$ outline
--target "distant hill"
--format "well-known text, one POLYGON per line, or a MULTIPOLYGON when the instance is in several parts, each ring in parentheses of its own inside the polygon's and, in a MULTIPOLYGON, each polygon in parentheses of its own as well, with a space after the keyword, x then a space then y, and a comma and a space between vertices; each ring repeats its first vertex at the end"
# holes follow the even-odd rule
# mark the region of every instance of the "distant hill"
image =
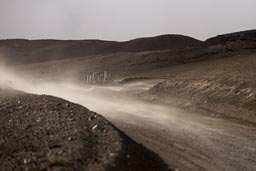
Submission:
POLYGON ((152 37, 140 38, 123 42, 96 40, 30 40, 20 39, 0 40, 0 62, 3 61, 8 64, 25 64, 42 62, 65 59, 70 59, 80 57, 87 59, 94 58, 95 55, 105 55, 120 52, 124 55, 126 52, 133 53, 149 51, 178 50, 173 52, 180 62, 185 63, 189 61, 197 61, 211 58, 213 54, 222 54, 235 52, 243 50, 252 50, 256 49, 256 30, 248 30, 250 31, 245 31, 221 35, 202 41, 187 36, 171 34, 152 37))
POLYGON ((201 46, 203 42, 190 37, 179 35, 162 35, 155 37, 141 38, 124 42, 107 41, 97 40, 30 40, 20 39, 0 40, 0 55, 4 58, 6 63, 13 64, 35 63, 40 62, 63 59, 70 58, 80 57, 92 55, 104 54, 108 54, 118 52, 130 52, 153 51, 169 49, 181 49, 191 47, 196 47, 201 46))
POLYGON ((235 41, 252 41, 256 42, 256 30, 247 30, 249 31, 244 31, 232 33, 227 34, 219 35, 215 37, 207 39, 206 42, 209 45, 226 44, 224 43, 235 41))
POLYGON ((130 52, 149 51, 161 50, 170 49, 181 49, 191 47, 197 47, 202 45, 204 43, 203 42, 193 38, 185 36, 179 35, 163 35, 159 36, 146 38, 141 38, 122 43, 121 48, 123 52, 125 51, 130 52))

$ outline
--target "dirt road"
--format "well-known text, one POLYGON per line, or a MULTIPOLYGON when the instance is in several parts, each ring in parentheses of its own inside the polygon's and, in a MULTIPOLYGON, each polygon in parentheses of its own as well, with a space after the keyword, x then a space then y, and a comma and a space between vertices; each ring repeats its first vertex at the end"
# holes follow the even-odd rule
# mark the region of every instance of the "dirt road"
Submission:
POLYGON ((223 120, 207 118, 203 118, 193 115, 180 114, 182 119, 180 120, 174 120, 166 118, 162 121, 159 121, 153 118, 140 118, 132 116, 133 122, 122 121, 113 119, 112 121, 121 129, 136 141, 144 144, 145 146, 159 154, 172 168, 177 168, 180 170, 210 170, 208 171, 217 170, 239 170, 254 171, 256 168, 256 137, 255 135, 256 129, 228 122, 223 120))
POLYGON ((219 119, 214 117, 208 117, 191 113, 168 106, 168 107, 152 104, 126 97, 130 89, 135 86, 145 89, 149 86, 142 83, 137 84, 118 87, 91 87, 83 88, 71 85, 50 85, 30 88, 26 87, 25 91, 30 91, 31 93, 48 94, 64 98, 71 101, 85 106, 92 110, 102 114, 105 117, 112 122, 136 141, 143 144, 147 147, 161 156, 173 169, 195 171, 201 170, 218 171, 239 171, 243 170, 248 171, 252 171, 256 170, 256 128, 231 122, 231 121, 219 119))
POLYGON ((256 170, 256 128, 238 124, 227 120, 210 117, 203 116, 195 114, 169 107, 165 107, 135 100, 123 101, 113 94, 112 92, 108 110, 104 109, 98 108, 99 112, 134 139, 160 155, 172 168, 182 170, 207 170, 211 171, 215 170, 242 171, 240 170, 251 171, 256 170))

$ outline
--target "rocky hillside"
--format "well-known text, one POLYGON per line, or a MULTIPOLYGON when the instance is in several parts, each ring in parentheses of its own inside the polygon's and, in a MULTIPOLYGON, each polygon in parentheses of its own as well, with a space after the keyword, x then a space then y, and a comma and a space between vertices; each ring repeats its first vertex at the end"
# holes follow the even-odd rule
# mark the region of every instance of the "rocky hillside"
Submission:
POLYGON ((209 45, 224 44, 228 42, 241 41, 250 41, 255 42, 256 40, 256 30, 247 30, 249 31, 244 31, 238 32, 227 34, 221 35, 211 38, 207 39, 206 42, 209 45))
POLYGON ((7 91, 0 88, 0 170, 5 171, 78 171, 139 171, 144 170, 146 171, 167 170, 166 166, 157 156, 129 138, 98 114, 92 112, 83 107, 64 100, 49 96, 42 96, 27 94, 10 90, 7 91))

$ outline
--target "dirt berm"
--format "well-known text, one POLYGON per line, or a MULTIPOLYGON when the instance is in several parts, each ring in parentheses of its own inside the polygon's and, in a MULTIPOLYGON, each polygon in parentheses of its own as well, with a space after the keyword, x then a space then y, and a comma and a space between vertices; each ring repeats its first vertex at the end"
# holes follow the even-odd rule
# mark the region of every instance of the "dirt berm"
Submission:
POLYGON ((167 167, 158 156, 146 149, 141 145, 136 143, 117 129, 110 123, 98 114, 94 113, 83 107, 58 98, 44 95, 40 96, 9 90, 0 90, 0 171, 7 171, 78 171, 157 171, 168 170, 167 167))

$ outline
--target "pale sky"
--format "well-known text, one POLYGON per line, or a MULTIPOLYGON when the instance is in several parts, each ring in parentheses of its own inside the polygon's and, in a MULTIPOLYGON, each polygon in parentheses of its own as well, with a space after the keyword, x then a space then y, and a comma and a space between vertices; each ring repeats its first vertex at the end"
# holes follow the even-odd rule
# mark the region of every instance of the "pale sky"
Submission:
POLYGON ((141 37, 154 36, 164 34, 182 34, 203 40, 216 35, 226 33, 251 29, 256 29, 256 0, 0 0, 0 39, 13 38, 42 39, 95 39, 116 40, 121 41, 141 37))

